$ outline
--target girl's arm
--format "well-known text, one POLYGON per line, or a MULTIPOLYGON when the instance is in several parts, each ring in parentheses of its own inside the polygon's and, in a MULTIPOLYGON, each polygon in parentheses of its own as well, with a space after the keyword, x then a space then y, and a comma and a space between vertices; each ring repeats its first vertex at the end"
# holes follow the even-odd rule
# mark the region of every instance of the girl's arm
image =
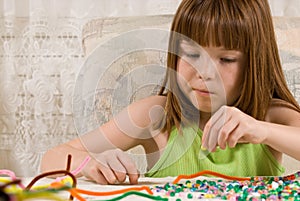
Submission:
POLYGON ((268 114, 266 120, 273 123, 261 122, 261 127, 265 130, 266 136, 262 143, 266 144, 281 153, 284 153, 300 161, 300 112, 297 111, 289 107, 282 105, 274 105, 269 109, 268 114))
MULTIPOLYGON (((135 165, 127 155, 121 152, 129 149, 140 144, 143 144, 152 139, 150 132, 149 133, 153 120, 151 116, 150 116, 152 108, 162 104, 165 100, 160 97, 156 96, 147 98, 132 104, 122 111, 111 120, 100 127, 64 144, 59 145, 47 151, 44 155, 41 162, 41 171, 43 172, 61 169, 65 169, 67 160, 67 155, 71 154, 72 156, 71 171, 77 168, 87 156, 91 156, 92 159, 83 171, 78 176, 86 176, 100 183, 114 183, 116 179, 118 181, 123 180, 125 174, 122 174, 118 180, 118 173, 122 171, 129 175, 138 175, 138 173, 135 165), (115 166, 118 170, 114 171, 110 166, 115 166), (117 174, 116 178, 110 178, 117 174)), ((131 180, 136 181, 136 176, 132 176, 131 180)))

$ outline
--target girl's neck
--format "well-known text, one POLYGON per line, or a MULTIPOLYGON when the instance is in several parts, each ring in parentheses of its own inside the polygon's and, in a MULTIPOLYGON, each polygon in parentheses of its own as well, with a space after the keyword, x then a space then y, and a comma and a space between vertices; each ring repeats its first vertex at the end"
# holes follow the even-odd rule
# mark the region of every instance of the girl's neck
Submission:
POLYGON ((202 112, 200 113, 199 128, 203 131, 204 128, 206 124, 210 118, 211 117, 211 113, 202 112))

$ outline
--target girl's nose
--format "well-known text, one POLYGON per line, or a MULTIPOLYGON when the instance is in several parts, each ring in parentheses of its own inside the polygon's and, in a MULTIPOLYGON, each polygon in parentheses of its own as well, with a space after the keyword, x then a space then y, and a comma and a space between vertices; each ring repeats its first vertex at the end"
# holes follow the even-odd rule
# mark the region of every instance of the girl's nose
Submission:
POLYGON ((194 67, 201 78, 205 80, 212 79, 214 79, 217 71, 216 66, 214 62, 209 55, 205 52, 206 53, 202 53, 200 58, 198 59, 194 65, 194 67))

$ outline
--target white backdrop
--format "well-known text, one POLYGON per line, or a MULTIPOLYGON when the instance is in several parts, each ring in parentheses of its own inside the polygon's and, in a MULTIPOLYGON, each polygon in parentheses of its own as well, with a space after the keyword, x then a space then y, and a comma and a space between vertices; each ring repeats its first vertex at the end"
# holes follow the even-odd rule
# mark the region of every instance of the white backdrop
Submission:
MULTIPOLYGON (((20 176, 34 176, 38 171, 38 167, 41 156, 44 151, 53 146, 66 141, 77 135, 73 124, 72 111, 72 96, 75 77, 84 60, 84 56, 82 48, 82 26, 91 19, 101 17, 173 14, 181 0, 0 0, 0 169, 10 169, 20 176)), ((270 0, 273 15, 280 16, 299 16, 300 0, 270 0)))
MULTIPOLYGON (((13 15, 20 17, 28 17, 34 8, 47 8, 46 11, 49 16, 60 17, 88 18, 108 16, 117 16, 140 15, 170 14, 174 12, 181 0, 48 0, 0 0, 0 11, 4 16, 13 15)), ((300 16, 300 0, 269 0, 272 12, 274 16, 300 16)))

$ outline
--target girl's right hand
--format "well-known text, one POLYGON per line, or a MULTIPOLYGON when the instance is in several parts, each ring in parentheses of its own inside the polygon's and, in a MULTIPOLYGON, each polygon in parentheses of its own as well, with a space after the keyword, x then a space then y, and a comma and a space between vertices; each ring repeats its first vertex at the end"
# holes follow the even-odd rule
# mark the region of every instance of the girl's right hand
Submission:
POLYGON ((82 171, 82 175, 89 179, 90 179, 100 184, 112 184, 123 183, 126 179, 126 175, 128 175, 130 184, 138 184, 139 173, 135 164, 132 159, 128 155, 128 154, 119 149, 114 149, 112 150, 108 150, 98 154, 92 154, 91 156, 92 158, 82 171))

